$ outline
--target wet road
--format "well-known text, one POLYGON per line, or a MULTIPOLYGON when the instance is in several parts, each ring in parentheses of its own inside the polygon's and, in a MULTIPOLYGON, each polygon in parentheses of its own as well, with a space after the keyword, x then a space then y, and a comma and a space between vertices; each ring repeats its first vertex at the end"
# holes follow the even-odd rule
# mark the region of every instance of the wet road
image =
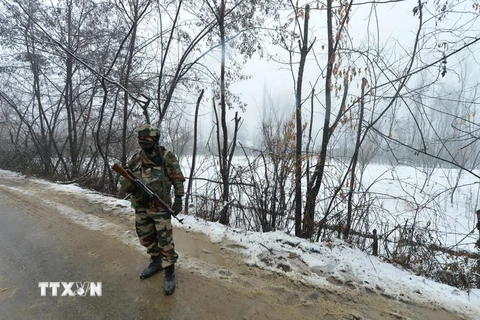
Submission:
POLYGON ((465 319, 442 310, 403 303, 377 295, 349 289, 330 290, 317 288, 298 282, 294 282, 276 274, 245 265, 239 258, 228 251, 229 243, 212 244, 205 236, 178 229, 174 229, 174 238, 180 258, 177 268, 177 289, 172 296, 164 296, 162 288, 163 272, 145 280, 140 280, 138 275, 148 263, 148 256, 133 245, 124 243, 121 233, 133 228, 129 220, 108 214, 78 195, 54 193, 28 180, 5 181, 0 179, 0 319, 180 319, 184 320, 247 319, 319 319, 332 320, 339 319, 382 320, 386 319, 435 320, 465 319), (102 282, 102 297, 61 296, 63 289, 59 289, 58 296, 52 296, 49 288, 46 296, 41 296, 40 282, 102 282), (93 231, 78 224, 59 212, 58 203, 74 207, 85 215, 98 217, 112 223, 109 230, 93 231))
MULTIPOLYGON (((2 292, 0 296, 1 313, 0 317, 6 319, 29 319, 33 318, 54 319, 182 319, 186 319, 189 312, 186 301, 178 301, 179 295, 164 297, 161 290, 161 273, 147 281, 140 281, 136 273, 142 268, 137 261, 147 262, 144 256, 96 232, 79 228, 62 217, 56 216, 25 214, 16 207, 0 204, 0 256, 4 258, 0 259, 0 285, 2 292), (53 297, 49 288, 45 297, 41 296, 38 283, 55 281, 102 282, 102 297, 61 297, 62 288, 59 289, 59 296, 53 297)), ((183 281, 179 284, 180 288, 187 279, 182 275, 183 281)))

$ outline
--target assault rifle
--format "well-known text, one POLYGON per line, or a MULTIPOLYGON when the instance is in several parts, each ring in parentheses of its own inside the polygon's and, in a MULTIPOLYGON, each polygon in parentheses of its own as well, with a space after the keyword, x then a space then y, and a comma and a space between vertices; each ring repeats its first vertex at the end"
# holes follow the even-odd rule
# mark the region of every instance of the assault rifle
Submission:
POLYGON ((125 178, 129 180, 142 194, 145 197, 150 201, 152 201, 156 204, 162 207, 172 216, 176 218, 179 222, 183 224, 183 219, 179 219, 174 213, 174 211, 169 207, 165 201, 150 188, 132 174, 129 169, 125 169, 117 163, 115 163, 112 168, 116 172, 123 176, 125 178))

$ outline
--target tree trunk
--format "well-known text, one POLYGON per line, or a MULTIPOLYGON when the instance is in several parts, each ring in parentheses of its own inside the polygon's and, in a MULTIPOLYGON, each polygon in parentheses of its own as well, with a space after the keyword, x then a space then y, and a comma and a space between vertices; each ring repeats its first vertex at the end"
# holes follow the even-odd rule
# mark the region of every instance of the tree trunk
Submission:
MULTIPOLYGON (((71 178, 77 177, 79 173, 77 142, 77 127, 76 129, 75 110, 73 104, 73 73, 74 58, 68 52, 66 55, 66 70, 65 93, 65 106, 67 113, 68 132, 68 136, 70 160, 72 164, 71 171, 71 178)), ((73 36, 72 25, 72 16, 73 6, 72 1, 68 1, 67 6, 67 47, 70 52, 74 52, 72 36, 73 36)))
POLYGON ((188 214, 189 203, 189 199, 190 199, 193 182, 193 177, 195 170, 197 151, 197 138, 198 134, 197 130, 198 122, 198 114, 200 103, 202 99, 204 92, 203 88, 197 100, 194 119, 194 139, 193 143, 192 162, 188 181, 187 192, 185 198, 185 206, 184 210, 185 214, 188 214))
POLYGON ((220 87, 220 101, 221 117, 220 117, 222 133, 221 160, 221 168, 220 166, 223 191, 222 189, 222 196, 223 206, 220 213, 220 223, 227 225, 229 224, 229 213, 228 209, 229 195, 229 168, 227 155, 228 149, 228 131, 226 121, 226 111, 225 90, 226 92, 225 83, 225 63, 226 59, 225 40, 225 27, 224 23, 225 5, 225 0, 222 0, 219 9, 219 27, 220 31, 221 53, 220 87))
MULTIPOLYGON (((300 50, 300 61, 298 73, 296 93, 296 141, 295 164, 295 235, 304 237, 305 233, 302 229, 302 136, 303 132, 302 125, 302 115, 301 111, 302 105, 302 89, 306 57, 309 51, 308 42, 308 29, 309 23, 310 5, 305 5, 304 36, 300 50)), ((304 219, 304 228, 308 225, 313 224, 313 217, 305 216, 304 219)))

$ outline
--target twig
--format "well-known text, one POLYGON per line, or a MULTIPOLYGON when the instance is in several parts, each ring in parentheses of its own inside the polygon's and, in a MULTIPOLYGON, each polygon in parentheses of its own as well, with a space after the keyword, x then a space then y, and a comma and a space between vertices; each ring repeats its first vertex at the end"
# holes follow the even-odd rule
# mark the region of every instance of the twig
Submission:
POLYGON ((266 249, 272 254, 274 254, 272 249, 265 246, 264 244, 260 243, 259 244, 266 249))

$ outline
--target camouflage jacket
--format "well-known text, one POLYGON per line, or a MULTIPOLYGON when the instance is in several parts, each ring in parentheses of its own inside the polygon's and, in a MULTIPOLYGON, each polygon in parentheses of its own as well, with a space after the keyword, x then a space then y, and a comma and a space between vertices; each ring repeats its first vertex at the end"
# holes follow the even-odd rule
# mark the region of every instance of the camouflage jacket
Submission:
MULTIPOLYGON (((184 196, 184 177, 177 159, 173 153, 160 146, 160 147, 150 154, 142 150, 134 155, 127 163, 127 167, 135 177, 139 179, 157 193, 167 204, 171 205, 172 201, 171 197, 172 185, 175 196, 184 196)), ((122 178, 120 182, 123 190, 132 194, 131 199, 132 205, 135 207, 142 204, 142 196, 128 180, 122 178)))

